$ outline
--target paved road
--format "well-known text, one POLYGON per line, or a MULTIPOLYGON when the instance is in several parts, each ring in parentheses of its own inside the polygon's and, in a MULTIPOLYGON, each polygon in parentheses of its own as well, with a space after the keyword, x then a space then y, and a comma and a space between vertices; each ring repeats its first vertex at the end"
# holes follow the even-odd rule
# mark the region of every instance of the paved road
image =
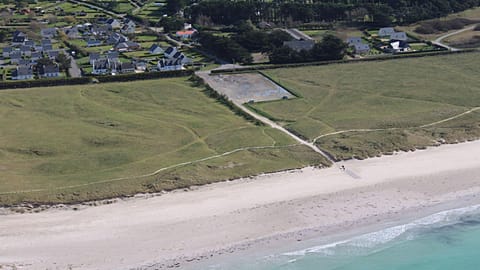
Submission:
POLYGON ((468 27, 451 33, 444 35, 438 38, 432 42, 434 44, 445 48, 451 51, 459 51, 462 49, 455 48, 448 45, 444 43, 441 41, 447 38, 464 32, 472 30, 477 26, 475 25, 472 26, 468 27))
POLYGON ((71 67, 70 67, 68 72, 69 72, 70 77, 75 78, 77 78, 82 77, 82 73, 81 70, 78 65, 76 61, 72 56, 68 55, 70 57, 71 61, 71 67))

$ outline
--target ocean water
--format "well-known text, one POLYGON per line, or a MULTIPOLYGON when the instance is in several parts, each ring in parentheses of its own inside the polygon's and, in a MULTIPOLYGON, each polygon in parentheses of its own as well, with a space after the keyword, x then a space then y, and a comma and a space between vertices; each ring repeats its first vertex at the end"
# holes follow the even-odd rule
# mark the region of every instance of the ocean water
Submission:
POLYGON ((374 270, 473 270, 480 269, 480 205, 470 207, 446 211, 423 218, 410 223, 359 236, 342 241, 279 254, 273 254, 258 258, 243 258, 229 263, 212 265, 209 269, 222 270, 374 270))

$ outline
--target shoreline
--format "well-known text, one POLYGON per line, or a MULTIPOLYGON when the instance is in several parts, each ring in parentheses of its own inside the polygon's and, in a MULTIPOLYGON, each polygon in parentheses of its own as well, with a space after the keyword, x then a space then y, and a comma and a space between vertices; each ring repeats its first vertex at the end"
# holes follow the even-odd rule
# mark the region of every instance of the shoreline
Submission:
POLYGON ((335 167, 324 169, 310 168, 200 186, 189 192, 173 192, 152 198, 126 200, 111 204, 70 211, 51 209, 40 213, 4 215, 0 217, 0 265, 23 265, 22 270, 65 266, 74 269, 162 269, 170 267, 180 267, 197 266, 208 261, 197 262, 202 258, 224 259, 224 254, 247 252, 254 250, 273 250, 292 243, 306 243, 313 239, 320 239, 330 242, 331 238, 371 231, 395 222, 402 223, 420 213, 424 216, 455 205, 463 206, 480 203, 480 141, 448 145, 420 151, 402 153, 359 161, 355 160, 337 163, 346 167, 345 172, 335 167))

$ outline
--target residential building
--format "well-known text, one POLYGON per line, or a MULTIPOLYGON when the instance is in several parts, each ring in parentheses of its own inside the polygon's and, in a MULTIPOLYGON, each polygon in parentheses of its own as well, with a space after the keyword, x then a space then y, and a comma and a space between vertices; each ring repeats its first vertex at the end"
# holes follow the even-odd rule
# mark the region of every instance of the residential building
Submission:
POLYGON ((31 55, 30 59, 33 61, 36 61, 42 58, 43 57, 41 52, 35 51, 36 52, 32 52, 31 55))
POLYGON ((403 41, 395 41, 390 43, 389 48, 391 52, 396 53, 407 52, 411 50, 411 48, 409 44, 407 42, 403 41))
POLYGON ((87 42, 87 47, 91 47, 100 46, 102 45, 102 41, 100 40, 93 39, 89 39, 87 42))
POLYGON ((23 45, 21 46, 20 47, 20 51, 23 56, 31 56, 32 51, 31 48, 31 47, 23 45))
POLYGON ((38 66, 38 73, 40 77, 45 78, 50 78, 59 77, 60 75, 59 69, 58 65, 40 65, 42 66, 38 66))
POLYGON ((45 29, 41 29, 40 33, 43 38, 52 38, 56 36, 57 34, 57 28, 43 28, 45 29))
POLYGON ((24 42, 28 39, 24 36, 13 36, 12 43, 12 45, 16 46, 24 44, 24 42))
POLYGON ((176 47, 169 47, 165 50, 164 55, 167 58, 173 58, 173 57, 178 51, 176 47))
POLYGON ((164 52, 164 51, 158 44, 154 44, 150 47, 149 52, 151 54, 163 54, 164 52))
POLYGON ((116 19, 111 18, 109 19, 105 22, 111 29, 120 29, 121 25, 121 23, 116 19))
POLYGON ((384 28, 380 28, 378 34, 379 37, 388 37, 394 33, 395 33, 395 32, 394 28, 390 27, 386 27, 384 28))
POLYGON ((59 51, 55 50, 50 50, 52 51, 47 51, 46 54, 47 57, 53 60, 57 58, 59 54, 59 51))
POLYGON ((34 77, 32 68, 28 66, 19 66, 14 70, 12 72, 12 80, 24 80, 33 79, 34 77))
POLYGON ((353 47, 356 54, 366 54, 370 52, 370 46, 368 44, 358 43, 356 44, 354 44, 353 47))
POLYGON ((286 41, 282 44, 298 52, 303 51, 301 50, 309 51, 314 48, 315 42, 314 40, 294 40, 290 41, 286 41))
POLYGON ((92 52, 90 53, 89 54, 89 62, 92 66, 94 62, 100 60, 102 58, 100 54, 101 53, 92 52))
POLYGON ((360 37, 349 37, 347 40, 347 44, 350 46, 357 44, 362 44, 363 42, 362 38, 360 37))
POLYGON ((120 43, 115 46, 115 50, 116 50, 120 52, 124 52, 137 50, 141 48, 139 43, 133 42, 131 41, 128 41, 120 43))
POLYGON ((176 36, 182 39, 191 39, 196 33, 197 35, 197 30, 193 29, 191 30, 186 30, 178 31, 176 32, 176 36))
POLYGON ((184 67, 179 59, 169 59, 163 58, 158 62, 157 67, 159 71, 167 71, 180 70, 184 67))
POLYGON ((406 33, 404 32, 396 32, 390 35, 390 40, 403 41, 407 41, 408 39, 408 37, 406 33))
POLYGON ((135 72, 135 64, 126 62, 127 63, 121 63, 120 66, 120 72, 123 73, 130 73, 135 72))
POLYGON ((22 59, 22 55, 20 51, 14 51, 10 53, 10 57, 12 65, 13 64, 18 64, 21 59, 22 59))
POLYGON ((13 52, 13 48, 11 47, 4 47, 3 50, 2 54, 3 58, 9 58, 11 53, 13 52))
POLYGON ((109 70, 109 64, 107 60, 105 59, 101 59, 97 61, 92 62, 94 63, 92 64, 93 68, 92 74, 100 75, 103 74, 107 74, 109 70))

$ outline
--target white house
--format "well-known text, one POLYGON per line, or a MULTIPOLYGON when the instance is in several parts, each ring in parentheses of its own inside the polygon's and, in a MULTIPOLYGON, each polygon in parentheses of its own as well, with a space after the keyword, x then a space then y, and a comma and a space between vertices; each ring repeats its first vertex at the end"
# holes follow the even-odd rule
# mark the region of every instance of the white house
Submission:
POLYGON ((180 70, 184 67, 179 59, 167 59, 163 58, 158 62, 157 67, 159 71, 167 71, 180 70))
POLYGON ((378 33, 378 36, 383 37, 387 37, 391 35, 396 32, 395 31, 394 28, 390 27, 384 27, 386 28, 381 28, 378 33))
POLYGON ((189 39, 193 37, 197 32, 197 30, 193 29, 189 30, 185 30, 179 31, 176 32, 176 36, 182 39, 189 39))
POLYGON ((176 47, 169 47, 165 50, 164 55, 167 58, 173 58, 174 56, 178 51, 176 47))

